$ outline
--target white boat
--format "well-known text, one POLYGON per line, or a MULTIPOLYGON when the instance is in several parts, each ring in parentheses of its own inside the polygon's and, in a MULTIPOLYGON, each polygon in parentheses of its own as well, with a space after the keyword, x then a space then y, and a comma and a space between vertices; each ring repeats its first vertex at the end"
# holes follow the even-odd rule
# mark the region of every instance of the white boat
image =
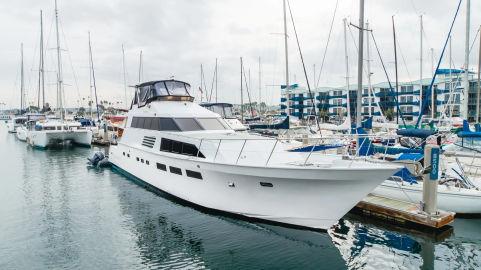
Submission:
POLYGON ((9 133, 16 133, 16 129, 26 123, 27 119, 27 117, 23 116, 17 116, 12 118, 8 121, 8 122, 6 126, 9 133))
POLYGON ((225 122, 227 123, 230 128, 236 131, 245 131, 248 129, 235 115, 233 109, 233 105, 229 103, 202 103, 199 105, 214 112, 220 115, 225 122))
POLYGON ((44 148, 69 141, 77 145, 90 146, 92 141, 92 131, 82 126, 79 122, 71 121, 64 121, 57 119, 46 119, 48 120, 38 121, 34 125, 30 125, 27 134, 26 142, 35 147, 44 148))
POLYGON ((46 118, 45 114, 33 113, 29 113, 25 115, 26 119, 25 123, 22 125, 16 128, 16 137, 21 141, 26 141, 27 139, 28 132, 30 124, 31 125, 35 125, 35 123, 39 120, 43 120, 46 118))
MULTIPOLYGON (((448 185, 443 185, 439 184, 438 189, 437 202, 438 208, 447 211, 455 212, 459 214, 481 214, 481 190, 464 188, 448 185)), ((386 180, 372 192, 373 194, 385 197, 392 198, 404 201, 409 201, 415 203, 421 202, 423 194, 423 183, 421 182, 410 184, 402 181, 386 180)))
POLYGON ((136 96, 128 116, 127 124, 122 137, 116 146, 110 146, 109 159, 113 166, 122 172, 183 200, 207 208, 264 220, 319 229, 328 229, 378 185, 401 167, 394 165, 379 164, 358 160, 353 160, 337 155, 327 155, 317 158, 315 163, 307 159, 310 153, 294 153, 286 151, 281 141, 251 134, 235 132, 223 121, 219 115, 192 102, 194 98, 189 94, 190 85, 181 81, 170 80, 144 83, 136 86, 136 96))

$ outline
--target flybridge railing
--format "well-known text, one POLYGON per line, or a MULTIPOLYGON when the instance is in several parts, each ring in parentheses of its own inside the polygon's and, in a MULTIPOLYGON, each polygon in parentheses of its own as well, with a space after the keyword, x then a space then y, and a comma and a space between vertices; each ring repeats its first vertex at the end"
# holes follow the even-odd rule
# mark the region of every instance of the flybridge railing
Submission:
MULTIPOLYGON (((312 138, 299 137, 295 138, 224 138, 198 138, 197 149, 197 158, 201 153, 206 157, 211 158, 213 162, 232 164, 238 165, 241 164, 262 165, 266 167, 275 162, 286 164, 287 163, 306 166, 313 165, 309 163, 313 155, 324 154, 341 154, 347 158, 360 156, 353 143, 355 141, 361 141, 360 150, 368 143, 371 148, 372 139, 380 139, 379 135, 353 134, 345 134, 347 135, 327 136, 312 138), (301 144, 300 141, 306 139, 311 143, 301 144), (365 138, 368 140, 357 140, 360 138, 365 138), (293 144, 296 140, 300 144, 293 144), (323 149, 322 146, 328 146, 323 149)), ((381 138, 384 139, 392 139, 399 137, 396 135, 388 135, 381 138)), ((187 138, 192 139, 194 138, 185 136, 187 138)))

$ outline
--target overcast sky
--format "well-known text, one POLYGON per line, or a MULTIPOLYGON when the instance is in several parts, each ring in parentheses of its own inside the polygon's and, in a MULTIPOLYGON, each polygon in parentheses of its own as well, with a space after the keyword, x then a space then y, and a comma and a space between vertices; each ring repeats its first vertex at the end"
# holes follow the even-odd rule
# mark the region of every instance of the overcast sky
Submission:
MULTIPOLYGON (((217 57, 219 62, 218 101, 240 103, 240 56, 244 58, 245 69, 250 70, 252 87, 251 98, 258 100, 258 56, 262 63, 261 99, 271 104, 278 104, 280 93, 278 85, 284 82, 284 57, 283 38, 279 33, 283 32, 282 0, 72 0, 58 0, 61 29, 61 40, 66 98, 69 106, 74 106, 89 95, 88 42, 88 30, 91 34, 98 94, 100 99, 124 103, 124 95, 121 44, 125 46, 127 76, 128 85, 138 83, 139 51, 143 51, 144 66, 143 81, 165 79, 172 77, 191 83, 193 89, 197 90, 200 84, 200 65, 203 64, 209 90, 217 57)), ((388 68, 389 75, 394 79, 394 62, 391 16, 395 18, 399 45, 398 50, 399 74, 400 80, 415 80, 419 78, 419 15, 423 14, 425 31, 423 72, 427 77, 431 71, 430 47, 434 48, 434 55, 438 57, 456 9, 458 0, 366 0, 365 17, 369 22, 388 68)), ((20 43, 24 43, 27 101, 36 103, 37 92, 39 45, 39 13, 41 8, 44 12, 44 29, 46 41, 47 101, 56 105, 55 96, 56 65, 55 58, 54 1, 49 0, 0 1, 0 31, 2 38, 0 45, 0 103, 7 103, 7 107, 18 107, 20 100, 20 43)), ((312 85, 314 64, 319 72, 332 18, 337 0, 290 0, 309 78, 312 85)), ((320 81, 320 86, 342 86, 345 80, 344 60, 343 17, 353 23, 358 24, 359 0, 339 0, 331 38, 320 81)), ((465 19, 466 4, 463 3, 453 31, 452 46, 454 66, 459 68, 464 63, 465 19)), ((305 81, 294 35, 289 21, 289 53, 291 80, 305 86, 305 81)), ((481 23, 481 1, 471 1, 471 41, 472 43, 481 23)), ((348 31, 351 82, 357 82, 357 53, 353 39, 348 31)), ((378 82, 386 80, 371 42, 373 82, 378 82)), ((478 38, 470 56, 470 68, 477 71, 478 38)), ((357 31, 352 27, 352 33, 357 44, 357 31)), ((447 67, 447 56, 442 66, 447 67)))

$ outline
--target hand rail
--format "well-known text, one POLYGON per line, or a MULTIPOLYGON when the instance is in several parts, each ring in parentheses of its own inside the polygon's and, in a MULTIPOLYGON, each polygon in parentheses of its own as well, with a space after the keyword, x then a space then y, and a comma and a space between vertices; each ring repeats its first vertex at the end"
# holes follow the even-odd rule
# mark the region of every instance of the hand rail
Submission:
POLYGON ((275 149, 276 146, 279 140, 276 140, 276 141, 273 148, 272 149, 265 165, 266 166, 267 166, 275 149))

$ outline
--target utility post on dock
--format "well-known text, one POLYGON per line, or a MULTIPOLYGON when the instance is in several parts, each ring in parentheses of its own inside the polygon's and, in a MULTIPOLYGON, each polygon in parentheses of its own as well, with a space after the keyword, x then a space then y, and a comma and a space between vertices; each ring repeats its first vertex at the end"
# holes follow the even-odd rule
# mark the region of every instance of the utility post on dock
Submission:
POLYGON ((424 166, 425 170, 423 176, 423 193, 422 210, 431 216, 434 215, 438 215, 437 202, 437 197, 439 174, 439 163, 440 147, 437 145, 426 145, 424 152, 424 166))

